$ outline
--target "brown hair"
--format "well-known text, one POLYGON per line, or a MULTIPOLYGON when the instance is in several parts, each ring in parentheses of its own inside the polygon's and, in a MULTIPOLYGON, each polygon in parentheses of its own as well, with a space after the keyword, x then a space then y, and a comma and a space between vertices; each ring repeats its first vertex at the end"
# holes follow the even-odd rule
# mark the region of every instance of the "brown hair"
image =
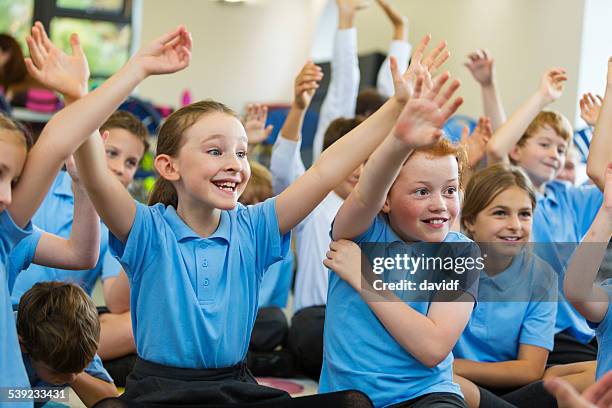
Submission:
POLYGON ((93 359, 98 348, 100 331, 100 326, 96 306, 83 289, 74 284, 62 282, 42 282, 36 284, 21 297, 17 319, 17 330, 22 344, 30 358, 36 361, 41 361, 60 373, 80 373, 93 359))
POLYGON ((0 113, 0 132, 7 131, 18 135, 20 140, 21 140, 28 151, 32 147, 33 143, 32 135, 26 127, 20 123, 0 113))
POLYGON ((454 144, 445 138, 441 138, 438 142, 431 146, 424 148, 415 149, 414 153, 405 161, 408 162, 415 152, 422 153, 431 158, 436 157, 454 156, 458 165, 459 189, 462 190, 464 186, 464 170, 468 168, 467 163, 467 154, 463 145, 458 143, 454 144))
MULTIPOLYGON (((165 154, 172 156, 176 156, 185 142, 183 134, 203 116, 210 113, 224 113, 238 118, 238 115, 230 108, 222 103, 211 100, 204 100, 186 106, 174 112, 165 120, 159 131, 157 144, 156 155, 165 154)), ((171 205, 176 208, 178 207, 178 196, 175 188, 169 180, 159 177, 154 186, 149 198, 148 204, 153 205, 157 203, 161 203, 167 206, 171 205)))
POLYGON ((523 146, 528 139, 533 136, 535 132, 543 127, 547 126, 551 128, 563 139, 567 142, 571 144, 573 132, 571 124, 566 117, 559 113, 554 111, 541 111, 530 124, 517 144, 519 146, 523 146))
POLYGON ((463 229, 467 232, 467 223, 474 223, 479 213, 483 210, 500 194, 507 189, 515 186, 525 191, 528 195, 532 205, 532 209, 535 210, 536 204, 536 192, 528 176, 518 167, 503 163, 499 163, 476 172, 471 178, 467 186, 464 197, 463 206, 461 212, 461 224, 463 229))
POLYGON ((364 118, 359 116, 355 118, 338 118, 332 121, 329 125, 324 136, 323 147, 322 151, 326 149, 330 146, 363 122, 364 118))
POLYGON ((358 94, 356 103, 356 107, 355 111, 358 116, 368 117, 375 112, 386 102, 386 98, 375 89, 374 88, 370 88, 363 91, 358 94))
POLYGON ((266 167, 259 163, 254 161, 249 161, 251 172, 251 176, 244 191, 238 201, 245 205, 255 204, 259 202, 262 202, 273 196, 272 183, 272 176, 270 172, 266 167))
POLYGON ((135 136, 140 140, 144 147, 144 154, 149 150, 148 133, 147 129, 137 117, 126 111, 115 111, 100 128, 101 133, 111 129, 122 129, 127 131, 135 136))
POLYGON ((24 56, 19 44, 12 36, 2 33, 4 34, 0 34, 0 49, 5 52, 9 52, 10 56, 4 67, 0 71, 0 83, 4 88, 5 93, 11 85, 22 82, 27 79, 28 75, 27 69, 24 60, 24 56))

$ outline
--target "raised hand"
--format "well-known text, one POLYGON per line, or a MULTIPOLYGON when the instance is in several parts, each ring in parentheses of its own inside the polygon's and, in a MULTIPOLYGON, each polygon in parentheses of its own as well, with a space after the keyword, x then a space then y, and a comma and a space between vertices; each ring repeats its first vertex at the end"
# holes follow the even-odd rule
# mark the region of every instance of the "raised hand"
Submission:
POLYGON ((326 254, 326 259, 323 260, 323 264, 328 268, 332 269, 338 276, 352 286, 355 290, 359 291, 361 287, 362 266, 361 259, 362 256, 360 247, 353 241, 341 239, 343 240, 331 241, 329 250, 326 254))
POLYGON ((568 79, 565 68, 552 68, 545 72, 541 79, 539 91, 547 103, 552 103, 562 96, 564 88, 564 82, 568 79))
POLYGON ((413 149, 425 147, 435 144, 443 135, 441 128, 446 121, 459 107, 463 102, 462 98, 456 98, 450 104, 449 102, 453 95, 460 86, 460 82, 455 80, 442 92, 442 88, 449 78, 449 74, 445 73, 434 79, 432 89, 424 89, 423 78, 418 78, 416 83, 413 97, 407 102, 395 125, 393 132, 394 136, 413 149))
POLYGON ((394 28, 394 39, 407 41, 408 35, 408 18, 401 14, 390 5, 388 3, 386 0, 377 0, 377 2, 383 10, 388 18, 392 24, 394 28))
POLYGON ((588 387, 581 396, 567 381, 560 378, 553 378, 545 381, 544 385, 547 390, 556 397, 558 403, 561 408, 608 408, 612 407, 612 372, 609 372, 601 378, 595 383, 588 387))
POLYGON ((480 49, 468 55, 469 60, 464 64, 469 70, 476 81, 482 86, 488 86, 493 83, 494 71, 494 61, 487 52, 486 50, 480 49))
POLYGON ((266 140, 270 135, 273 129, 273 125, 265 126, 267 118, 268 108, 259 104, 248 104, 246 115, 244 120, 244 124, 248 139, 248 144, 257 144, 266 140))
POLYGON ((294 84, 294 102, 297 108, 303 110, 307 109, 310 104, 315 93, 319 86, 319 83, 323 77, 323 73, 321 67, 315 65, 312 61, 308 61, 303 67, 296 78, 294 84))
POLYGON ((144 76, 152 75, 173 73, 181 70, 185 68, 189 65, 191 57, 192 41, 191 35, 184 26, 179 26, 174 30, 165 34, 142 48, 133 56, 128 64, 135 64, 144 76))
POLYGON ((490 119, 486 117, 481 117, 479 120, 477 125, 471 135, 469 133, 469 128, 465 125, 460 142, 466 147, 468 159, 468 164, 470 168, 475 167, 484 157, 486 153, 486 146, 492 135, 492 128, 490 119))
POLYGON ((40 22, 36 22, 26 40, 31 56, 25 59, 26 67, 30 75, 44 86, 63 94, 66 98, 75 100, 87 93, 89 74, 88 62, 80 44, 77 34, 72 34, 70 41, 72 48, 72 55, 66 54, 50 41, 44 28, 40 22))
POLYGON ((391 68, 395 91, 394 97, 401 103, 406 103, 411 96, 415 86, 417 78, 422 78, 425 89, 429 89, 433 86, 431 81, 431 77, 436 70, 450 57, 450 52, 446 49, 446 42, 443 41, 426 56, 423 56, 431 38, 430 34, 423 37, 413 53, 409 67, 402 76, 397 71, 397 62, 394 58, 390 58, 391 68))
POLYGON ((595 126, 603 103, 603 99, 600 95, 596 95, 598 100, 590 93, 586 93, 588 94, 584 94, 579 103, 581 112, 581 118, 590 126, 595 126))

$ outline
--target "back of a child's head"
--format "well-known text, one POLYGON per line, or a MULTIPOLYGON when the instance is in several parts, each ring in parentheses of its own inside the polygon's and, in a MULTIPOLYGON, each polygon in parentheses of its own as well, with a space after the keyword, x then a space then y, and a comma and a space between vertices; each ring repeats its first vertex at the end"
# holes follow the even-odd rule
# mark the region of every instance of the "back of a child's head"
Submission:
MULTIPOLYGON (((211 100, 204 100, 185 106, 174 112, 166 118, 159 130, 157 142, 156 155, 165 154, 175 158, 178 154, 180 149, 185 143, 184 133, 200 119, 207 114, 216 113, 223 113, 238 118, 238 115, 230 108, 222 103, 211 100)), ((160 177, 156 182, 154 187, 149 197, 148 204, 153 205, 160 202, 166 206, 171 205, 176 209, 178 206, 178 198, 176 190, 170 181, 160 177)))
POLYGON ((503 192, 513 187, 517 187, 522 190, 528 195, 532 205, 532 211, 536 206, 536 192, 531 181, 524 171, 519 167, 503 163, 497 163, 473 174, 467 185, 463 199, 463 204, 461 212, 461 225, 467 232, 466 223, 474 223, 478 214, 486 208, 503 192))
POLYGON ((344 136, 364 121, 363 117, 358 116, 354 118, 338 118, 332 121, 329 125, 324 135, 323 146, 323 151, 344 136))
POLYGON ((239 202, 245 205, 248 205, 260 203, 273 196, 272 183, 272 176, 270 172, 266 167, 259 163, 254 161, 249 161, 251 171, 251 175, 248 183, 244 191, 240 197, 239 202))
POLYGON ((568 119, 560 113, 553 111, 541 111, 530 124, 517 144, 519 146, 523 146, 527 140, 535 135, 537 131, 545 127, 551 128, 555 133, 569 144, 571 142, 573 134, 573 129, 568 119))
POLYGON ((379 109, 386 101, 386 97, 373 88, 368 88, 358 94, 355 112, 357 116, 367 117, 371 115, 379 109))
POLYGON ((134 135, 144 146, 144 152, 149 151, 148 133, 147 129, 141 121, 134 115, 126 111, 115 111, 100 128, 101 133, 105 131, 109 131, 112 129, 122 129, 134 135))
POLYGON ((23 347, 32 360, 43 362, 55 371, 62 373, 79 373, 92 361, 98 348, 100 331, 100 326, 96 306, 83 289, 74 284, 62 282, 42 282, 36 284, 21 297, 17 319, 17 330, 23 347))
POLYGON ((18 122, 0 113, 0 136, 5 135, 14 136, 10 139, 15 139, 20 143, 28 150, 33 146, 33 140, 31 134, 25 126, 18 122))

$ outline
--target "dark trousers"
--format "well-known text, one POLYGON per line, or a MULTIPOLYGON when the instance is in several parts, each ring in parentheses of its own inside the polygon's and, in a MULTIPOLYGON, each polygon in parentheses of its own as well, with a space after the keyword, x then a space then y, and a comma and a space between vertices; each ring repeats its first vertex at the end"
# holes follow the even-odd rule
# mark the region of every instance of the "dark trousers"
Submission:
POLYGON ((293 316, 288 338, 288 347, 295 359, 298 369, 307 376, 318 382, 322 366, 323 354, 323 333, 325 317, 325 306, 314 306, 300 310, 293 316))
POLYGON ((556 399, 550 394, 546 390, 543 385, 543 381, 538 381, 511 391, 490 390, 479 387, 481 399, 480 400, 480 408, 556 408, 557 404, 556 399))
POLYGON ((467 405, 463 399, 459 395, 452 393, 433 393, 429 394, 426 394, 416 398, 397 404, 392 405, 390 408, 461 408, 467 408, 467 405))
POLYGON ((571 335, 564 331, 556 334, 554 340, 554 347, 548 358, 547 365, 551 365, 568 364, 572 363, 596 360, 598 347, 596 339, 593 339, 589 344, 583 344, 571 335))

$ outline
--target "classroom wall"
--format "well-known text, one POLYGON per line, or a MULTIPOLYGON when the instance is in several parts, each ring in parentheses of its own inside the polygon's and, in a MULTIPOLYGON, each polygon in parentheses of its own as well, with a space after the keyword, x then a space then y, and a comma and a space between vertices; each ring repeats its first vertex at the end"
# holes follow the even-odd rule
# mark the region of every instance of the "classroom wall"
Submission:
POLYGON ((215 98, 240 111, 245 103, 259 100, 284 102, 291 100, 293 79, 309 55, 315 23, 326 0, 258 0, 249 4, 226 4, 209 0, 179 0, 173 3, 162 0, 147 0, 142 3, 141 40, 144 44, 177 24, 185 24, 192 33, 194 40, 193 58, 190 67, 181 73, 165 77, 148 78, 139 88, 140 94, 157 102, 176 106, 184 89, 191 89, 194 99, 215 98))
MULTIPOLYGON (((141 39, 144 43, 176 24, 185 23, 192 32, 195 42, 192 64, 186 71, 170 77, 148 79, 140 88, 141 94, 158 102, 176 105, 184 88, 192 89, 195 99, 210 97, 222 100, 238 110, 249 101, 290 101, 293 77, 309 54, 319 56, 329 54, 335 20, 323 12, 328 4, 326 0, 253 0, 250 4, 226 5, 210 0, 179 0, 173 8, 164 0, 145 0, 142 6, 142 26, 141 39)), ((453 55, 445 67, 464 82, 461 92, 466 101, 460 112, 475 116, 482 113, 480 90, 463 65, 465 55, 479 47, 487 48, 496 58, 499 87, 507 109, 510 113, 536 89, 542 72, 548 67, 559 66, 567 68, 570 77, 564 97, 552 106, 572 119, 576 117, 579 69, 582 54, 584 2, 600 0, 388 0, 410 19, 410 38, 413 45, 424 33, 431 32, 435 40, 446 39, 453 55)), ((359 33, 359 52, 386 51, 392 30, 381 10, 374 5, 371 9, 360 11, 356 21, 359 33)))

